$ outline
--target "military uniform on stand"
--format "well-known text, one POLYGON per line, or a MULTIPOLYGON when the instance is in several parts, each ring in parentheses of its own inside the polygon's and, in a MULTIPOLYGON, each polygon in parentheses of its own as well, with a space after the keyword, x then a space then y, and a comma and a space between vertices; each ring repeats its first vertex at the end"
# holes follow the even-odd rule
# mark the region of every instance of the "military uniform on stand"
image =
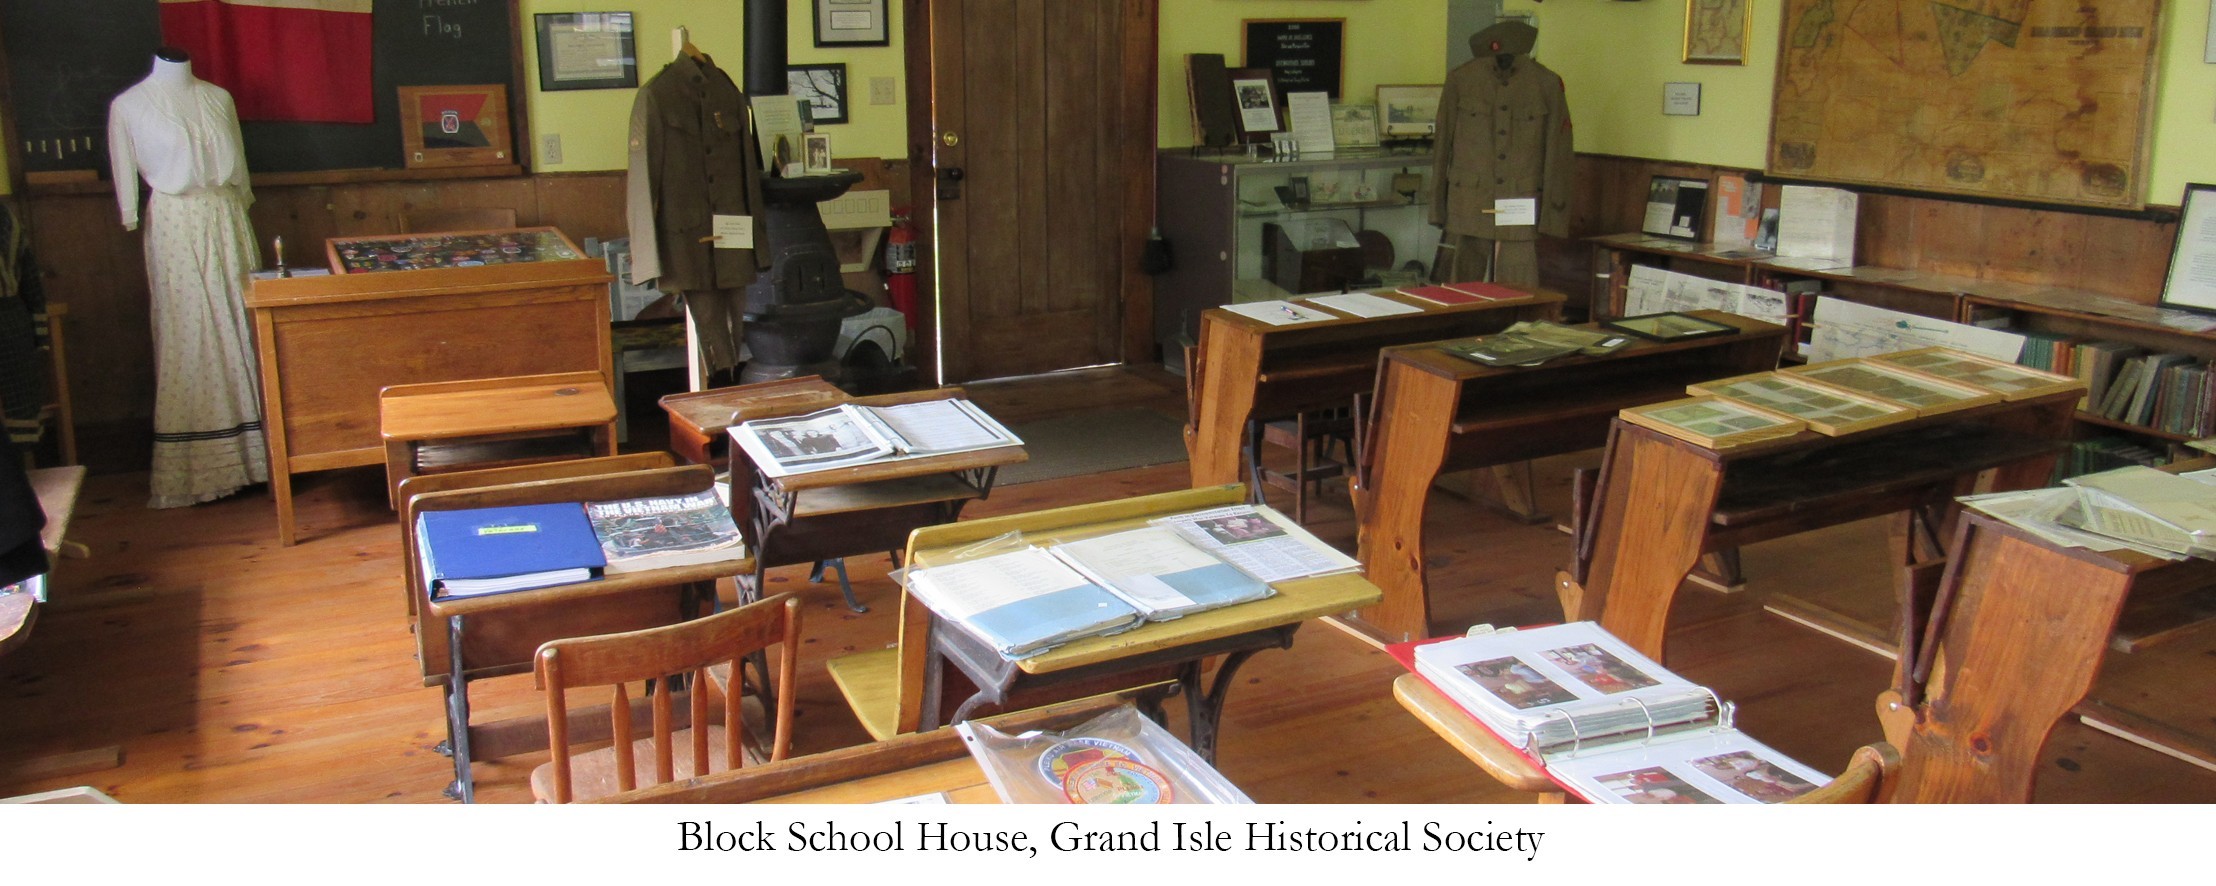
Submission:
POLYGON ((1488 27, 1470 38, 1474 59, 1449 73, 1439 101, 1435 142, 1436 171, 1430 221, 1443 228, 1441 265, 1432 272, 1439 281, 1490 280, 1504 284, 1532 286, 1538 283, 1537 236, 1568 236, 1574 154, 1570 121, 1562 78, 1529 57, 1538 33, 1531 25, 1510 21, 1488 27), (1497 200, 1536 198, 1537 225, 1496 225, 1497 200))
POLYGON ((638 91, 630 124, 626 211, 633 254, 631 280, 635 285, 657 280, 660 290, 679 294, 693 323, 708 370, 726 371, 740 362, 745 288, 766 265, 752 248, 715 248, 712 236, 716 216, 754 216, 762 205, 760 156, 749 124, 747 96, 706 55, 679 55, 638 91))

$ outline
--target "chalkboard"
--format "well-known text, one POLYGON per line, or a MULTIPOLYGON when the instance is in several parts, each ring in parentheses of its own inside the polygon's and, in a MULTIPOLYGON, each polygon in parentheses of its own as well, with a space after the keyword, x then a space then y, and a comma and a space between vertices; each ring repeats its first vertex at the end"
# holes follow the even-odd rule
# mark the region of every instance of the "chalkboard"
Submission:
MULTIPOLYGON (((4 38, 16 143, 9 148, 26 173, 95 170, 105 179, 109 165, 105 153, 107 107, 115 95, 146 77, 161 39, 158 0, 0 0, 0 38, 4 38)), ((515 0, 373 0, 375 123, 341 124, 245 121, 241 127, 250 169, 257 172, 295 172, 367 168, 404 169, 396 88, 407 85, 506 84, 510 90, 511 132, 527 132, 519 116, 526 104, 517 92, 515 0)))
POLYGON ((1244 67, 1269 69, 1280 93, 1324 91, 1335 101, 1341 97, 1344 56, 1344 19, 1249 19, 1243 21, 1244 43, 1244 67))

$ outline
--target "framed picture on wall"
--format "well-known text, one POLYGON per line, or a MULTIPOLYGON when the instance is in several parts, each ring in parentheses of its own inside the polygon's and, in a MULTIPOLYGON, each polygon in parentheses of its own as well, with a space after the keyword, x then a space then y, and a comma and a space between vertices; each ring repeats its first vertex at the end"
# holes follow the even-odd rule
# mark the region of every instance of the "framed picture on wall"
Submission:
POLYGON ((1686 18, 1682 61, 1689 64, 1745 65, 1751 38, 1751 19, 1748 9, 1748 0, 1686 0, 1686 18))
POLYGON ((627 12, 535 14, 534 18, 538 41, 537 66, 541 91, 629 88, 638 86, 632 14, 627 12))
POLYGON ((887 18, 887 0, 813 0, 815 19, 814 40, 817 47, 844 46, 889 46, 889 26, 887 18))
POLYGON ((2176 238, 2160 303, 2164 307, 2180 308, 2205 313, 2216 313, 2216 184, 2193 183, 2187 185, 2181 204, 2176 238))
POLYGON ((791 65, 787 66, 788 94, 804 104, 808 122, 812 124, 841 124, 849 122, 848 108, 847 65, 843 63, 791 65))
POLYGON ((398 87, 402 139, 406 169, 503 165, 513 163, 505 84, 398 87))

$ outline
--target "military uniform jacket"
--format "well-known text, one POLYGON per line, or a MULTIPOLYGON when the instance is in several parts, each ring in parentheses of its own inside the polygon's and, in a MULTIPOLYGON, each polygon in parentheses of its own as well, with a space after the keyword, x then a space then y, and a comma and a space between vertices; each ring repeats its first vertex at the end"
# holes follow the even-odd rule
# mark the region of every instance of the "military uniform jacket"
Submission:
POLYGON ((1435 145, 1434 195, 1430 219, 1449 234, 1510 241, 1535 240, 1538 234, 1560 237, 1568 234, 1573 156, 1570 118, 1561 77, 1527 56, 1517 55, 1507 72, 1500 71, 1493 56, 1483 55, 1450 71, 1439 101, 1435 145), (1538 198, 1538 225, 1495 227, 1491 210, 1497 199, 1538 198))
POLYGON ((709 241, 714 215, 753 215, 762 204, 760 157, 749 127, 747 99, 734 82, 708 59, 680 55, 637 92, 630 123, 626 207, 633 254, 632 282, 639 285, 655 279, 664 291, 736 290, 754 280, 758 267, 754 249, 716 249, 709 241))

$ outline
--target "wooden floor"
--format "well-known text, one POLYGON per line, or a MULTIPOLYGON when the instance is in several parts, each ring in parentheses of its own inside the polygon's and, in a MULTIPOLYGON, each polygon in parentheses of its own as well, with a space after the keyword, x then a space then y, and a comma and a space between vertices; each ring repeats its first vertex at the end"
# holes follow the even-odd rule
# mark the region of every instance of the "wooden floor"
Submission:
MULTIPOLYGON (((381 475, 373 469, 318 476, 301 493, 302 544, 279 548, 271 503, 259 493, 172 512, 144 509, 144 475, 94 477, 70 533, 93 557, 61 563, 51 605, 25 647, 0 661, 0 796, 89 783, 126 802, 442 802, 450 763, 432 749, 444 735, 439 690, 421 686, 397 571, 398 531, 382 501, 381 475), (120 748, 121 765, 73 774, 40 773, 112 748, 120 748)), ((1834 608, 1885 612, 1881 526, 1865 524, 1768 544, 1745 553, 1752 589, 1734 596, 1688 589, 1674 618, 1667 664, 1738 702, 1745 730, 1820 769, 1836 769, 1853 748, 1879 737, 1870 703, 1891 672, 1888 660, 1763 612, 1761 599, 1780 590, 1819 590, 1834 608)), ((1257 800, 1268 802, 1525 802, 1493 785, 1394 703, 1388 685, 1401 670, 1379 650, 1324 623, 1308 625, 1291 650, 1260 654, 1243 669, 1227 710, 1219 768, 1257 800)), ((1509 624, 1559 620, 1550 577, 1568 553, 1568 538, 1552 527, 1516 524, 1479 505, 1450 498, 1431 515, 1440 633, 1481 621, 1509 624)), ((801 566, 773 573, 778 589, 804 592, 808 607, 796 752, 818 752, 867 740, 823 672, 825 658, 891 643, 896 595, 881 558, 856 558, 854 579, 871 614, 845 612, 832 586, 808 586, 801 566)), ((2068 722, 2050 745, 2038 795, 2045 801, 2216 802, 2216 775, 2068 722)), ((1144 372, 1091 371, 972 387, 973 395, 1004 421, 1019 422, 1084 409, 1147 408, 1184 415, 1176 379, 1144 372)), ((2148 654, 2112 658, 2100 691, 2172 712, 2187 731, 2216 735, 2216 637, 2205 631, 2148 654)), ((1187 479, 1182 463, 1002 488, 969 514, 1007 513, 1181 488, 1187 479)), ((479 717, 532 714, 542 708, 528 675, 478 683, 479 717)), ((482 802, 528 802, 524 780, 537 755, 478 764, 482 802)), ((1326 497, 1311 522, 1321 536, 1351 548, 1354 525, 1342 494, 1326 497)), ((1542 502, 1565 502, 1567 469, 1593 455, 1540 463, 1542 502)))

